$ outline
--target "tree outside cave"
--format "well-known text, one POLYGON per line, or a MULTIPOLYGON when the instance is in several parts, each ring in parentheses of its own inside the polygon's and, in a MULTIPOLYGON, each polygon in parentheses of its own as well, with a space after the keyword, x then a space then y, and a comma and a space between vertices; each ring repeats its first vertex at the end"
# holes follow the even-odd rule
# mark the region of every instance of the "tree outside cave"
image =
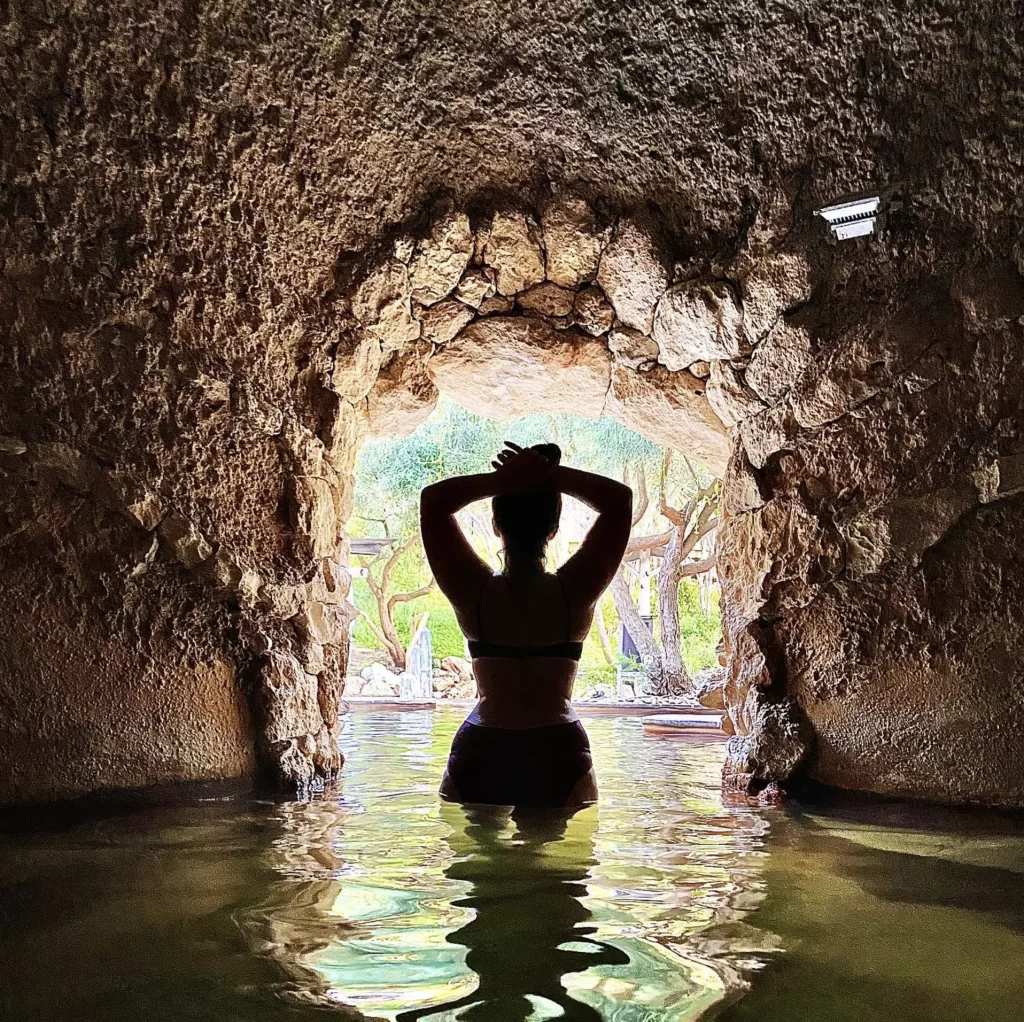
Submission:
MULTIPOLYGON (((350 560, 356 575, 352 595, 359 614, 353 626, 352 672, 347 691, 382 696, 406 665, 406 652, 416 629, 429 626, 434 656, 434 696, 473 695, 465 642, 452 609, 432 581, 419 538, 418 509, 420 490, 431 482, 453 475, 489 471, 491 460, 506 438, 523 445, 553 440, 562 448, 564 463, 626 480, 634 489, 634 522, 630 543, 617 577, 602 598, 584 648, 575 690, 577 698, 613 697, 620 668, 638 682, 638 696, 685 696, 692 693, 697 673, 715 667, 721 634, 718 586, 714 568, 714 532, 718 519, 718 482, 700 467, 612 421, 565 414, 537 414, 503 422, 487 419, 443 398, 430 418, 408 437, 367 442, 356 464, 356 502, 349 530, 355 551, 350 560)), ((548 551, 551 570, 571 555, 593 520, 593 512, 573 499, 565 499, 561 526, 548 551)), ((492 530, 489 502, 481 501, 459 512, 460 523, 479 555, 498 571, 501 547, 492 530)))

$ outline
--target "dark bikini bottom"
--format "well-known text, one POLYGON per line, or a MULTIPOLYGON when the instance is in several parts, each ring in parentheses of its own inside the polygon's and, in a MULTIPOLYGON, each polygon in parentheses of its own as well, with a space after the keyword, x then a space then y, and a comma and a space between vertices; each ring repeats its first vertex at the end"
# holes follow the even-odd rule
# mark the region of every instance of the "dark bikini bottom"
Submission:
POLYGON ((453 741, 448 762, 448 774, 462 802, 518 806, 563 806, 573 789, 592 767, 589 739, 581 723, 576 721, 526 729, 509 729, 472 724, 467 721, 462 724, 453 741))

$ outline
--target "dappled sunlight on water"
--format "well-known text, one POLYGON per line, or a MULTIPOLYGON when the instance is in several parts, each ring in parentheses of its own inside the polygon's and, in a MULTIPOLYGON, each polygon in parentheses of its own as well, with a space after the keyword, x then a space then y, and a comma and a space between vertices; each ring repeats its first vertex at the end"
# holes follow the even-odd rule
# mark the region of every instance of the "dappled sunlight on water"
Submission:
POLYGON ((173 789, 130 811, 114 806, 9 816, 0 832, 0 1016, 3 1022, 264 1022, 331 1017, 452 1020, 599 1019, 651 1022, 705 1018, 783 1022, 799 1020, 1018 1020, 1024 997, 1024 829, 1011 816, 877 802, 769 810, 724 805, 718 789, 723 746, 717 741, 645 737, 636 717, 587 719, 601 784, 601 803, 571 815, 463 807, 440 802, 435 790, 458 716, 452 712, 354 713, 342 738, 348 760, 340 789, 310 801, 265 800, 215 789, 189 794, 173 789))

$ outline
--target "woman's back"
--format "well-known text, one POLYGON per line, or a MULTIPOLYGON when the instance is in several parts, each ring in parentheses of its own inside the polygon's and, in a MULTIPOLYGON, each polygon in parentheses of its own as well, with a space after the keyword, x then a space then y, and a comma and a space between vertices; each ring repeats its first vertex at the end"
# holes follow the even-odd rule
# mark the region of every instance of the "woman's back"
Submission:
POLYGON ((457 609, 460 622, 469 641, 480 700, 470 720, 484 725, 520 728, 543 726, 577 719, 570 702, 583 638, 589 629, 593 608, 572 608, 562 580, 556 575, 538 571, 520 579, 495 574, 484 581, 474 605, 457 609))

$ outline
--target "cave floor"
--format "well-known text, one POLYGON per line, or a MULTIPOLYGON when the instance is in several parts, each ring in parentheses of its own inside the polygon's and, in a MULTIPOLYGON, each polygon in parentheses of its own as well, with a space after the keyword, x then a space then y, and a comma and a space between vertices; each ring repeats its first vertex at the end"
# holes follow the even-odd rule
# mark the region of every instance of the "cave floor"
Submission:
POLYGON ((465 809, 439 802, 434 791, 460 713, 445 707, 434 711, 362 712, 348 716, 341 741, 348 761, 338 789, 306 801, 271 800, 218 788, 153 800, 130 811, 108 807, 68 814, 10 814, 0 832, 0 1017, 11 1022, 63 1020, 246 1022, 327 1017, 521 1019, 613 1019, 906 1020, 1018 1019, 1024 992, 1024 823, 1007 815, 881 802, 765 808, 725 804, 719 790, 721 741, 645 738, 636 717, 598 717, 587 721, 602 786, 602 802, 570 818, 465 809))

